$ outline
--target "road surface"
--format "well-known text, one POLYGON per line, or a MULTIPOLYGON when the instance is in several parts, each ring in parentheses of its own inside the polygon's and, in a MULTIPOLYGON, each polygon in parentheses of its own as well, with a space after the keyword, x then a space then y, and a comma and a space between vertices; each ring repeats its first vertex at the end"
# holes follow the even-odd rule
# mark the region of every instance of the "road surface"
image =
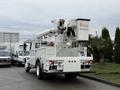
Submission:
POLYGON ((26 73, 24 70, 24 67, 0 67, 0 90, 120 90, 120 88, 119 88, 112 86, 102 83, 95 81, 80 77, 78 77, 75 79, 69 80, 65 80, 64 76, 62 75, 53 76, 49 77, 44 80, 38 80, 36 77, 35 71, 33 69, 30 73, 26 73))

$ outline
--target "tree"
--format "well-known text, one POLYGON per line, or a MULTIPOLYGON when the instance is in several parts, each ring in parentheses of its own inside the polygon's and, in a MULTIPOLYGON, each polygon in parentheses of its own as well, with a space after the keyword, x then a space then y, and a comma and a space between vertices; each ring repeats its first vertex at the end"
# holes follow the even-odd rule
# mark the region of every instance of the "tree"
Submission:
POLYGON ((113 46, 109 33, 108 29, 104 27, 102 30, 102 34, 101 37, 104 41, 104 47, 105 47, 103 52, 105 57, 104 57, 107 61, 112 62, 113 50, 113 46))
POLYGON ((91 49, 93 54, 93 58, 95 62, 99 62, 99 52, 97 47, 99 38, 97 36, 95 37, 89 37, 89 44, 90 44, 92 49, 91 49))
POLYGON ((90 37, 89 41, 91 45, 93 56, 93 57, 96 62, 99 62, 103 64, 104 62, 104 56, 103 52, 105 51, 103 51, 105 47, 105 40, 97 36, 95 37, 90 38, 92 37, 90 37))
POLYGON ((104 39, 106 39, 110 38, 109 32, 107 28, 104 27, 102 30, 102 35, 100 36, 104 39))
POLYGON ((120 63, 120 30, 118 26, 116 29, 115 37, 114 46, 114 59, 116 63, 120 63))

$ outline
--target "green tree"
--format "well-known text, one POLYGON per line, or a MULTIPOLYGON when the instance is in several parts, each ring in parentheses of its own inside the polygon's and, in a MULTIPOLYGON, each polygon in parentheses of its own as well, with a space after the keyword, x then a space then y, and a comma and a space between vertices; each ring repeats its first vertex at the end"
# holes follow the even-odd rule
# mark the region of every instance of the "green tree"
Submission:
POLYGON ((116 29, 115 37, 114 46, 114 59, 116 63, 120 63, 120 30, 118 26, 116 29))
POLYGON ((105 41, 105 40, 97 36, 93 37, 90 37, 89 41, 91 45, 93 56, 93 57, 95 61, 95 62, 99 62, 102 63, 100 62, 104 63, 104 56, 103 52, 105 51, 103 51, 105 47, 105 43, 104 45, 105 41), (102 59, 101 60, 101 58, 102 58, 102 59))
POLYGON ((106 40, 109 38, 110 38, 109 32, 107 28, 104 27, 102 30, 102 34, 101 37, 106 40))
POLYGON ((103 52, 105 57, 103 57, 107 60, 106 61, 112 62, 113 52, 113 46, 109 33, 108 29, 104 27, 102 30, 102 34, 101 37, 104 41, 104 47, 105 47, 103 52))
POLYGON ((99 55, 98 46, 97 48, 99 39, 96 35, 95 37, 89 37, 89 42, 91 46, 92 54, 93 52, 93 57, 95 61, 95 62, 99 62, 99 55))

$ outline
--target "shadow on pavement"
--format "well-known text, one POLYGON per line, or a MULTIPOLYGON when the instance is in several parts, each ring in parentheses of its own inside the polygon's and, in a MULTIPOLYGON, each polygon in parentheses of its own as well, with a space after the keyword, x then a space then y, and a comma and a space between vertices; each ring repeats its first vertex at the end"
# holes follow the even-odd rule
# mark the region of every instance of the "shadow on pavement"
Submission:
POLYGON ((47 75, 43 80, 39 80, 36 75, 35 71, 29 71, 31 72, 27 73, 28 76, 34 78, 32 79, 36 79, 36 80, 41 82, 41 81, 45 83, 56 84, 63 84, 68 85, 66 84, 70 85, 79 84, 84 84, 85 82, 79 78, 79 76, 75 78, 66 79, 64 75, 63 74, 53 75, 47 75))

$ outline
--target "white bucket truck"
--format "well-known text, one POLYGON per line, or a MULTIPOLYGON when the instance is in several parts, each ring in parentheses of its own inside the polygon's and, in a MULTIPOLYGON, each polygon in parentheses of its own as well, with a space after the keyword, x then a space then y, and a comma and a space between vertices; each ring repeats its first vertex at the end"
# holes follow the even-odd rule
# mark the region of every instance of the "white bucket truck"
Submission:
POLYGON ((15 64, 19 66, 22 65, 24 65, 27 57, 30 57, 28 56, 29 52, 25 50, 24 49, 24 44, 22 43, 17 43, 15 46, 14 59, 13 58, 14 64, 15 64))
POLYGON ((43 79, 44 75, 47 74, 65 74, 66 77, 70 77, 75 78, 81 72, 89 72, 92 62, 93 59, 92 54, 88 53, 88 48, 87 50, 88 45, 89 33, 89 23, 90 19, 84 19, 78 18, 80 19, 74 19, 69 21, 66 24, 64 19, 56 19, 51 22, 54 23, 55 27, 54 29, 50 30, 39 35, 35 38, 32 40, 28 40, 27 44, 28 43, 30 43, 29 48, 30 55, 29 53, 30 58, 26 60, 25 68, 26 72, 29 72, 31 68, 36 68, 36 74, 39 79, 43 79))

